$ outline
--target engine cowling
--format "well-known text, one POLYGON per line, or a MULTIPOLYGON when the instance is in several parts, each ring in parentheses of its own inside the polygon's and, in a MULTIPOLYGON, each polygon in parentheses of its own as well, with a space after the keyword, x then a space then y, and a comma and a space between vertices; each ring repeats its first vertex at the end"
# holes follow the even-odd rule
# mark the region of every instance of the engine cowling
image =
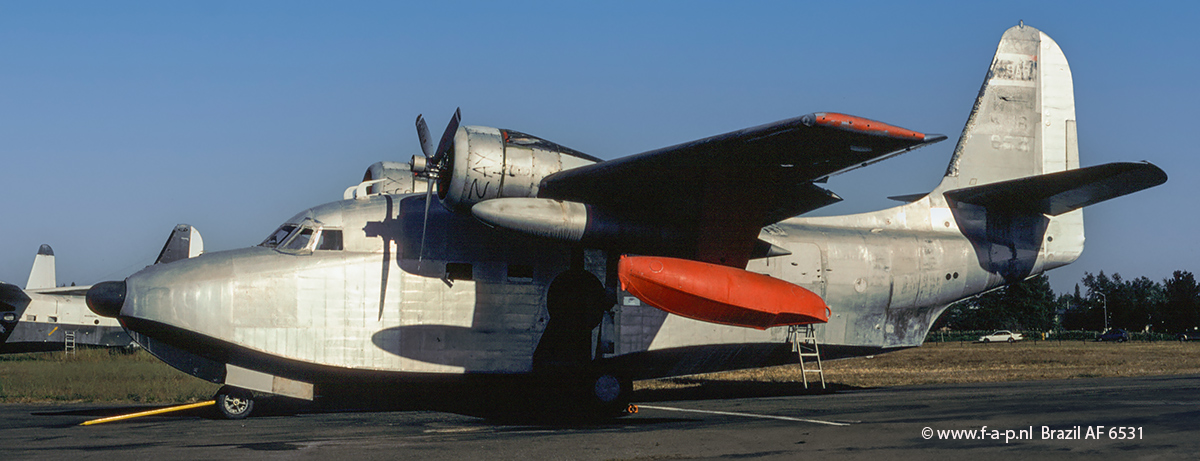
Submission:
POLYGON ((541 179, 553 173, 599 162, 596 158, 534 136, 510 130, 476 126, 460 126, 455 134, 453 147, 445 163, 439 166, 437 193, 440 200, 450 210, 467 213, 474 204, 490 199, 508 197, 536 197, 541 179))
POLYGON ((365 192, 369 194, 385 194, 392 195, 425 192, 427 185, 424 180, 417 180, 411 170, 409 164, 389 161, 381 161, 371 165, 364 174, 363 182, 378 180, 382 180, 368 187, 365 192))

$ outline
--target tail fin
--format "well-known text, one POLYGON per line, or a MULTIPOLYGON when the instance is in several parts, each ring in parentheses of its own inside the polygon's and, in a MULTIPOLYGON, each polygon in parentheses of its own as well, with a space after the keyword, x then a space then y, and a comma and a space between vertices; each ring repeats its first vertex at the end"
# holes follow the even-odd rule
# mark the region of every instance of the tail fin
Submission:
POLYGON ((179 224, 173 230, 155 262, 155 264, 164 264, 197 256, 203 253, 203 241, 199 232, 191 226, 186 224, 179 224))
POLYGON ((46 244, 41 245, 35 258, 32 267, 25 289, 28 290, 36 290, 52 288, 56 288, 56 277, 55 258, 52 248, 46 244))
POLYGON ((1076 134, 1072 76, 1066 59, 1060 48, 1049 36, 1030 26, 1020 25, 1007 30, 1000 41, 989 71, 976 100, 939 190, 944 191, 1077 168, 1079 164, 1076 134))
POLYGON ((1068 264, 1079 258, 1084 246, 1082 207, 1166 182, 1166 175, 1158 167, 1145 163, 1111 164, 1079 169, 1072 76, 1064 53, 1050 37, 1036 29, 1022 24, 1005 31, 943 180, 931 196, 936 201, 946 199, 962 232, 974 242, 982 266, 1012 282, 1042 271, 1068 264))

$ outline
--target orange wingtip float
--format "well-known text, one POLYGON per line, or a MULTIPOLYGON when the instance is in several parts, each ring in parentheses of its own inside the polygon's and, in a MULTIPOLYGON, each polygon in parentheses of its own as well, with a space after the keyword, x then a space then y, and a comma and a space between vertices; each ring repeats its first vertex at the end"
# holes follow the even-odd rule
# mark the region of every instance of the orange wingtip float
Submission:
POLYGON ((799 286, 771 277, 735 268, 682 259, 644 256, 632 257, 623 256, 619 261, 618 274, 622 288, 653 307, 678 315, 707 322, 761 329, 778 326, 823 323, 828 322, 828 307, 818 295, 799 286))

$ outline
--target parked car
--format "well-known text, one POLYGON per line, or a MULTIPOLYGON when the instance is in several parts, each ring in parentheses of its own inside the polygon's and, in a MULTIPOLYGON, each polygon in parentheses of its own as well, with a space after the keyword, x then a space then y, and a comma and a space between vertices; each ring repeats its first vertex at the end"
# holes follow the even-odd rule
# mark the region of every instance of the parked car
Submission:
POLYGON ((999 330, 988 335, 982 336, 978 339, 978 342, 988 343, 1005 341, 1010 343, 1022 340, 1023 336, 1019 333, 1013 333, 1007 330, 999 330))
POLYGON ((1097 337, 1096 341, 1107 341, 1124 342, 1129 340, 1129 335, 1124 329, 1111 329, 1097 337))
POLYGON ((1193 341, 1200 340, 1200 330, 1196 329, 1192 329, 1184 332, 1177 335, 1177 339, 1180 341, 1193 341))

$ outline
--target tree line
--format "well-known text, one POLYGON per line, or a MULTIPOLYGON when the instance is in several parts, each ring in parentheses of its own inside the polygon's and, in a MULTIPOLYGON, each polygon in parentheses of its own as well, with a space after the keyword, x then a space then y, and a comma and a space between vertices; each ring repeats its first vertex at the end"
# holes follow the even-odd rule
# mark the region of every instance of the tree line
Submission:
POLYGON ((1056 295, 1051 288, 1048 277, 1043 274, 952 304, 933 325, 934 330, 946 327, 955 330, 991 330, 1002 329, 1028 331, 1079 330, 1099 331, 1108 328, 1119 328, 1134 332, 1178 333, 1200 327, 1200 288, 1193 274, 1187 271, 1175 271, 1171 277, 1158 282, 1143 276, 1132 280, 1126 280, 1116 272, 1110 277, 1102 271, 1097 274, 1087 273, 1071 294, 1056 295))

